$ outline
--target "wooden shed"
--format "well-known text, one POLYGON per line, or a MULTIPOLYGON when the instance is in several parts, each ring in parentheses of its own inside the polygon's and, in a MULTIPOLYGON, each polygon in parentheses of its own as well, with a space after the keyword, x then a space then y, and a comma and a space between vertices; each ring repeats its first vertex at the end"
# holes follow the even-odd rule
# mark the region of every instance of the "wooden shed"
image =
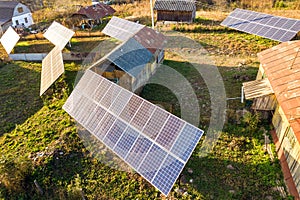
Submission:
POLYGON ((157 21, 167 21, 186 22, 191 22, 195 19, 196 11, 196 5, 194 0, 156 0, 154 6, 154 10, 158 11, 157 12, 157 21))
POLYGON ((246 99, 254 99, 253 109, 260 110, 270 110, 273 115, 272 122, 274 129, 272 136, 276 146, 278 155, 283 169, 284 176, 290 192, 297 199, 299 198, 300 190, 300 41, 294 41, 290 42, 286 42, 257 54, 261 62, 257 76, 257 80, 245 83, 243 83, 243 89, 246 99))
POLYGON ((164 47, 166 39, 164 35, 152 29, 142 25, 115 17, 107 24, 107 27, 102 31, 109 35, 123 42, 93 66, 92 69, 103 76, 117 83, 121 86, 133 92, 139 93, 141 89, 148 80, 155 72, 157 67, 164 59, 164 47), (118 23, 118 27, 114 25, 118 23))

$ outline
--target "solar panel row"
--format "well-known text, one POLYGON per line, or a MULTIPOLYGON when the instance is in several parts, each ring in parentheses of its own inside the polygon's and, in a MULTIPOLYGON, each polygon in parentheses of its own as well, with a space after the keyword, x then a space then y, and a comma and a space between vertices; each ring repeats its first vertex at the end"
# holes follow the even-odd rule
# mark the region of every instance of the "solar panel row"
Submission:
POLYGON ((151 183, 165 195, 167 196, 187 161, 202 135, 203 131, 193 126, 173 115, 132 93, 111 82, 103 77, 88 69, 79 82, 63 107, 72 117, 113 151, 121 158, 151 183))
POLYGON ((237 8, 220 24, 231 28, 260 36, 274 40, 283 42, 288 41, 295 37, 295 36, 300 30, 300 20, 293 19, 275 16, 247 10, 239 9, 237 8))

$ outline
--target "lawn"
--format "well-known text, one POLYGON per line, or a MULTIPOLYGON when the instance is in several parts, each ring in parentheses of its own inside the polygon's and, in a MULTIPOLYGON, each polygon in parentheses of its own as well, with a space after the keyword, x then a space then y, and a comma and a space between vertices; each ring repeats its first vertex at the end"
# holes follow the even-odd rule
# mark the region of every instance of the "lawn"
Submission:
MULTIPOLYGON (((240 103, 240 99, 227 101, 227 110, 226 123, 212 151, 206 157, 202 157, 200 149, 205 136, 201 140, 179 178, 169 196, 165 198, 152 186, 134 171, 127 172, 105 165, 93 151, 85 146, 75 122, 66 112, 62 110, 62 106, 73 89, 76 76, 81 65, 77 63, 65 63, 66 71, 44 95, 39 97, 39 91, 41 63, 13 62, 1 63, 0 70, 0 181, 0 199, 158 199, 288 199, 287 193, 279 163, 277 158, 272 159, 265 149, 265 136, 271 128, 268 122, 259 119, 256 114, 239 115, 240 111, 249 105, 240 103)), ((258 66, 257 53, 278 43, 266 39, 235 31, 219 26, 219 20, 211 18, 210 12, 202 12, 208 16, 199 17, 194 25, 176 25, 165 28, 169 30, 176 30, 197 41, 203 46, 214 61, 223 80, 227 98, 240 97, 240 89, 242 82, 255 79, 258 66)), ((174 53, 166 52, 166 57, 164 64, 175 70, 188 80, 196 94, 201 112, 199 127, 206 130, 210 121, 211 104, 209 93, 204 80, 190 63, 174 53)), ((147 84, 141 94, 143 98, 163 106, 176 115, 180 116, 181 112, 179 103, 174 94, 165 87, 155 84, 147 84)), ((71 40, 74 51, 88 51, 97 47, 100 41, 107 41, 107 37, 93 37, 91 38, 76 38, 71 40)), ((51 49, 46 41, 37 40, 32 43, 28 41, 20 41, 15 51, 20 52, 27 51, 33 44, 37 50, 40 44, 47 51, 51 49)), ((116 45, 114 41, 109 41, 105 44, 109 50, 116 45)), ((275 156, 274 145, 271 145, 275 156)))

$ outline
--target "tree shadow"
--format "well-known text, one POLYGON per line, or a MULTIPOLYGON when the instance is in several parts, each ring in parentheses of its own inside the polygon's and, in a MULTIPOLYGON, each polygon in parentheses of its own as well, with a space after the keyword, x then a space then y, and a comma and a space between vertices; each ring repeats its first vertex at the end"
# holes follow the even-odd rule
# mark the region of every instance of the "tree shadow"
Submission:
POLYGON ((0 68, 0 103, 1 101, 0 108, 0 136, 5 133, 10 131, 14 129, 16 124, 22 124, 29 117, 38 111, 43 105, 42 100, 39 95, 39 87, 40 77, 40 64, 34 63, 13 62, 15 63, 8 64, 0 68))

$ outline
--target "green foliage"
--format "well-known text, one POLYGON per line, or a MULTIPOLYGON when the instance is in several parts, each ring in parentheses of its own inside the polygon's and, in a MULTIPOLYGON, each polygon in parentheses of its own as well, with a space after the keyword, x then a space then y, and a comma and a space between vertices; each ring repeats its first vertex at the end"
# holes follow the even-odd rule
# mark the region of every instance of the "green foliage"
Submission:
POLYGON ((284 8, 288 7, 286 3, 282 0, 277 0, 275 3, 274 7, 277 8, 284 8))

